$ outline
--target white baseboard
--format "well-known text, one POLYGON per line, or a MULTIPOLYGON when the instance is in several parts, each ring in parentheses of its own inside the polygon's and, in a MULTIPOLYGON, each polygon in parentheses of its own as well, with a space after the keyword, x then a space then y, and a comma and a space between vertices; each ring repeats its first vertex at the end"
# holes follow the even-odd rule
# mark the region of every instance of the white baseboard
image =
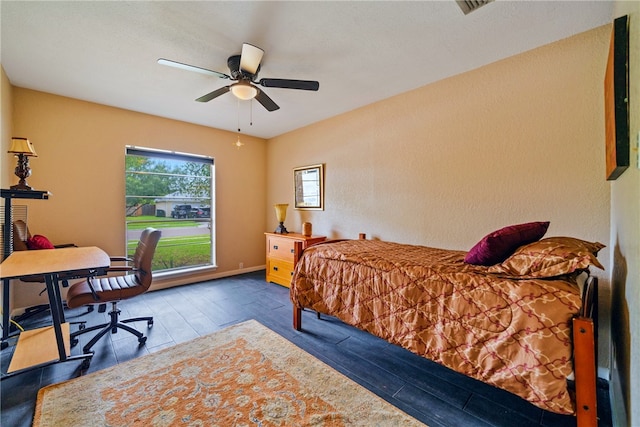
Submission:
POLYGON ((230 270, 218 273, 213 269, 206 269, 189 273, 164 277, 160 274, 154 277, 153 282, 150 288, 150 291, 158 290, 172 287, 190 284, 227 277, 263 270, 265 270, 266 265, 260 265, 262 266, 257 266, 233 270, 230 270))

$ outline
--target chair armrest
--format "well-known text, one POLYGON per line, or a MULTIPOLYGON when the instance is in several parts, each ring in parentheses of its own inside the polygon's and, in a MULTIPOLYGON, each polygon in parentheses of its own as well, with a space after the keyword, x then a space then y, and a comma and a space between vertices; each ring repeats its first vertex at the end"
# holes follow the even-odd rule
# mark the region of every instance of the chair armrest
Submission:
POLYGON ((108 268, 107 272, 128 272, 133 271, 136 269, 132 266, 112 266, 108 268))
POLYGON ((132 262, 133 260, 127 257, 121 256, 111 256, 110 259, 111 262, 121 262, 126 264, 120 265, 112 265, 107 269, 107 273, 115 273, 130 272, 134 270, 134 266, 127 264, 132 262))

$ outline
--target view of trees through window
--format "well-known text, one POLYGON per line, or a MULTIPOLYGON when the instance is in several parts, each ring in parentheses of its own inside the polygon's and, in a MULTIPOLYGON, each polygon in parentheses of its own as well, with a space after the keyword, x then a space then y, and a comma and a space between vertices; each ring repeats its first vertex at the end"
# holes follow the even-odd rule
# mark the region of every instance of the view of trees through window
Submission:
POLYGON ((214 195, 214 160, 209 157, 132 147, 127 147, 125 161, 127 254, 132 255, 135 250, 141 231, 149 226, 162 230, 162 235, 153 260, 153 271, 162 271, 215 265, 214 240, 214 211, 213 207, 214 195))

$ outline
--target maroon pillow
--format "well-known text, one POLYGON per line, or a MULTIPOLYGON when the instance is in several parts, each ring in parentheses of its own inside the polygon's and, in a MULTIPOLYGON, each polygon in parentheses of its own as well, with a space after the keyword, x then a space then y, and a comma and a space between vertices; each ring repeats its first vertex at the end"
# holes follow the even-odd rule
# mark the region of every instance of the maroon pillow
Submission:
POLYGON ((27 246, 29 250, 48 249, 54 249, 54 245, 44 236, 40 235, 35 235, 27 240, 27 246))
POLYGON ((465 257, 464 261, 469 264, 489 266, 502 262, 510 256, 519 247, 526 244, 532 243, 541 239, 548 229, 550 222, 533 222, 509 226, 493 232, 487 235, 470 250, 465 257))

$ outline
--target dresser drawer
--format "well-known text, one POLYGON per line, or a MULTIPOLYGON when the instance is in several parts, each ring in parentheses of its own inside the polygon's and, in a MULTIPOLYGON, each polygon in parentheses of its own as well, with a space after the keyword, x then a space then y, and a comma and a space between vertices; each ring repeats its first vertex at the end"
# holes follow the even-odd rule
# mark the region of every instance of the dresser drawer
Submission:
POLYGON ((288 287, 290 286, 291 278, 293 274, 293 270, 294 266, 292 261, 288 261, 282 260, 275 258, 270 258, 267 262, 267 281, 273 282, 288 287))
POLYGON ((291 279, 293 274, 295 253, 295 243, 298 242, 302 244, 302 249, 306 248, 310 245, 326 240, 326 236, 304 236, 298 233, 279 234, 275 233, 265 233, 266 237, 266 280, 286 287, 290 287, 291 279))
POLYGON ((294 242, 296 241, 288 238, 277 237, 275 236, 269 236, 268 243, 268 250, 267 257, 272 258, 277 258, 281 260, 285 260, 289 261, 293 264, 294 256, 294 242))

